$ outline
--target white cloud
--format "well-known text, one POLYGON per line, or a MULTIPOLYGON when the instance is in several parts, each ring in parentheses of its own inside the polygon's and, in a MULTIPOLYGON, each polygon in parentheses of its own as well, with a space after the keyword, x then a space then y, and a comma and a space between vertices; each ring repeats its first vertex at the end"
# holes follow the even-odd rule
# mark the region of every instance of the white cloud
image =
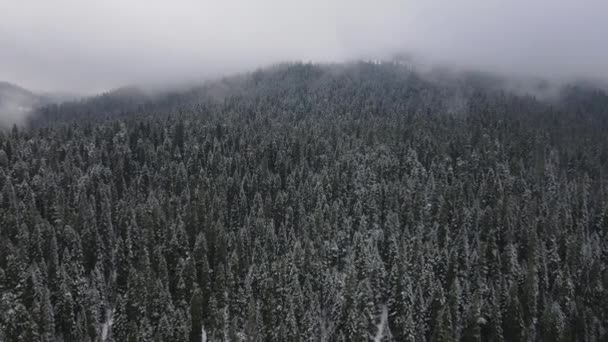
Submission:
POLYGON ((604 43, 608 25, 604 17, 608 11, 608 2, 599 0, 451 0, 378 0, 374 1, 346 0, 234 0, 212 1, 180 0, 65 0, 45 1, 23 0, 0 0, 0 78, 35 89, 50 90, 97 91, 129 83, 198 78, 245 70, 271 63, 289 60, 337 61, 361 57, 382 57, 401 51, 416 53, 429 60, 507 72, 529 73, 550 77, 608 77, 608 46, 604 43))

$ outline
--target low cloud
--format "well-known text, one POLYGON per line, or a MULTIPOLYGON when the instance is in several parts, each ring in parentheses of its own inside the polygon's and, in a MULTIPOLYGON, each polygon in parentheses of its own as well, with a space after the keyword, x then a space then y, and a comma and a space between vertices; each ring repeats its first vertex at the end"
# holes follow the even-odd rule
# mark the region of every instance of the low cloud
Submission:
POLYGON ((31 93, 14 85, 3 82, 0 82, 0 127, 4 127, 4 128, 12 126, 13 124, 22 125, 36 107, 42 103, 42 99, 31 93))
POLYGON ((427 63, 448 65, 518 75, 535 76, 553 79, 589 78, 608 80, 608 46, 605 42, 605 34, 608 30, 608 2, 601 0, 459 0, 451 1, 429 0, 328 1, 262 0, 258 1, 232 0, 217 2, 193 0, 119 0, 91 1, 87 0, 19 1, 0 0, 0 79, 14 82, 34 90, 94 93, 128 84, 191 81, 243 71, 282 61, 341 61, 360 58, 389 58, 397 53, 408 53, 427 63))

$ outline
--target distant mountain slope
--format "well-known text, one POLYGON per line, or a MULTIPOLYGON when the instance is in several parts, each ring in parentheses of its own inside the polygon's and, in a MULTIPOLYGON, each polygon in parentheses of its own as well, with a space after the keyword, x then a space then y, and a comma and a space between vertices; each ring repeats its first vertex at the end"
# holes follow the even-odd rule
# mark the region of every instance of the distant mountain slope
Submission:
POLYGON ((83 97, 75 93, 59 92, 36 93, 12 83, 0 81, 0 126, 6 127, 15 124, 21 125, 27 123, 31 118, 31 114, 36 112, 41 107, 67 102, 71 102, 83 97))
POLYGON ((180 112, 194 113, 207 110, 211 107, 222 106, 223 110, 242 111, 254 113, 269 109, 276 111, 301 115, 328 113, 375 113, 379 115, 398 112, 409 112, 457 115, 470 111, 471 107, 480 105, 495 106, 511 96, 531 111, 536 111, 538 106, 547 106, 549 100, 565 108, 557 99, 596 101, 594 105, 588 107, 598 111, 606 107, 602 96, 606 92, 590 87, 571 87, 555 86, 543 81, 513 80, 482 72, 457 72, 449 70, 418 71, 402 63, 385 62, 381 63, 354 62, 339 64, 314 64, 288 63, 262 69, 249 73, 207 82, 201 85, 187 88, 149 92, 136 87, 127 87, 83 100, 47 106, 39 110, 32 124, 36 126, 50 125, 73 120, 98 120, 180 112), (564 96, 574 92, 578 93, 576 97, 564 96))
POLYGON ((451 113, 463 110, 466 104, 465 97, 473 96, 474 86, 466 88, 455 82, 439 82, 423 77, 406 66, 396 63, 385 63, 381 64, 360 62, 343 64, 283 64, 244 74, 207 82, 201 85, 184 89, 148 92, 135 88, 123 88, 84 100, 49 106, 40 111, 34 123, 40 125, 76 120, 100 120, 135 115, 159 113, 171 113, 177 111, 192 112, 208 106, 224 106, 233 110, 261 110, 265 107, 280 108, 283 112, 318 113, 331 111, 342 112, 371 111, 375 112, 423 110, 432 109, 439 112, 451 113), (347 103, 344 98, 357 99, 347 103))
POLYGON ((47 98, 37 95, 30 91, 13 84, 6 82, 0 82, 0 126, 9 126, 13 124, 21 124, 28 118, 33 109, 34 109, 49 102, 47 98))
POLYGON ((0 105, 2 108, 13 107, 18 110, 27 110, 36 105, 43 104, 46 99, 30 91, 11 83, 5 82, 0 81, 0 105))
POLYGON ((31 92, 18 86, 8 82, 0 81, 0 94, 5 95, 16 94, 33 95, 31 92))

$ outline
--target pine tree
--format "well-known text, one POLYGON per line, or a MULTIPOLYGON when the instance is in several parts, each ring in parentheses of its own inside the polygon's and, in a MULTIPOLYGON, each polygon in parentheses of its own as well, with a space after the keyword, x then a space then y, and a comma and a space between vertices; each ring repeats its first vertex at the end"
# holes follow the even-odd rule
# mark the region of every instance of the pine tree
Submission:
POLYGON ((512 287, 507 296, 507 300, 505 309, 503 323, 504 325, 503 329, 506 342, 507 341, 525 341, 525 325, 523 311, 519 299, 516 287, 512 287))
POLYGON ((194 290, 190 302, 190 314, 191 318, 190 341, 195 342, 201 341, 202 337, 203 325, 203 296, 200 288, 197 286, 194 290))

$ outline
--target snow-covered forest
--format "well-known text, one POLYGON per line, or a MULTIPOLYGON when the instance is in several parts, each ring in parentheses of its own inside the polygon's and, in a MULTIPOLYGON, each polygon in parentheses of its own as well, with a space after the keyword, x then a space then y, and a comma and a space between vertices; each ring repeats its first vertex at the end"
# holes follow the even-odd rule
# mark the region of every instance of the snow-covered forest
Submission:
POLYGON ((27 128, 14 128, 0 134, 0 341, 565 341, 604 341, 608 340, 608 94, 588 86, 563 86, 551 100, 509 91, 496 79, 483 74, 433 75, 418 72, 398 63, 355 63, 336 65, 288 64, 211 82, 195 88, 153 95, 133 89, 124 89, 79 102, 43 107, 27 128))

